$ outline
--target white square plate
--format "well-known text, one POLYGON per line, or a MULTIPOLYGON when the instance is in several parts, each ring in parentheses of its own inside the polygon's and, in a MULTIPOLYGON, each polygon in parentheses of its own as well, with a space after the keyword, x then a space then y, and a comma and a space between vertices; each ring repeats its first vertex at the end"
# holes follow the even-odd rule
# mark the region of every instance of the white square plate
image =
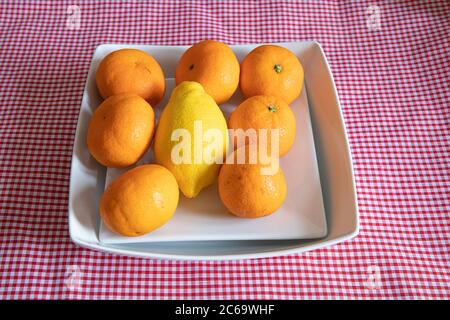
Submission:
MULTIPOLYGON (((113 232, 102 222, 100 229, 100 241, 104 243, 129 243, 163 241, 234 240, 312 239, 325 236, 327 230, 318 168, 310 119, 305 90, 303 90, 301 97, 291 104, 297 123, 297 130, 294 145, 288 154, 281 159, 280 163, 285 175, 288 188, 287 197, 281 208, 272 215, 256 219, 242 219, 229 214, 219 199, 216 183, 202 191, 199 196, 193 199, 188 199, 181 195, 179 205, 172 219, 166 224, 155 231, 139 237, 123 237, 113 232)), ((245 99, 238 92, 229 102, 221 106, 227 119, 236 106, 245 99)), ((167 87, 165 99, 156 107, 157 117, 166 104, 171 92, 175 85, 173 78, 166 79, 167 87)), ((106 187, 120 175, 129 169, 115 169, 107 168, 106 187)), ((151 149, 138 164, 153 163, 153 155, 151 149)), ((247 52, 243 50, 237 50, 238 57, 243 58, 247 52)), ((105 47, 104 53, 109 53, 110 47, 105 47)))
MULTIPOLYGON (((273 215, 258 219, 240 219, 228 214, 218 198, 215 185, 206 189, 195 199, 180 198, 180 204, 173 218, 163 227, 147 235, 135 238, 121 237, 102 225, 98 213, 98 200, 107 184, 124 170, 106 170, 90 156, 85 143, 87 125, 93 112, 101 101, 95 85, 95 72, 100 61, 108 53, 121 48, 137 48, 151 53, 160 63, 166 75, 167 90, 164 101, 154 108, 157 116, 165 105, 172 89, 176 63, 187 47, 173 47, 138 45, 100 45, 95 51, 88 77, 78 122, 73 155, 70 187, 69 214, 70 233, 73 241, 83 246, 117 253, 142 256, 188 259, 229 259, 268 256, 302 251, 341 241, 355 235, 358 229, 358 221, 350 154, 335 88, 323 51, 316 42, 280 43, 298 55, 305 69, 305 86, 300 97, 291 105, 296 117, 298 130, 294 147, 280 162, 287 178, 288 196, 282 208, 273 215)), ((231 47, 240 60, 257 45, 239 45, 231 47)), ((239 91, 222 109, 227 116, 242 100, 239 91)), ((151 151, 141 161, 151 162, 151 151)))

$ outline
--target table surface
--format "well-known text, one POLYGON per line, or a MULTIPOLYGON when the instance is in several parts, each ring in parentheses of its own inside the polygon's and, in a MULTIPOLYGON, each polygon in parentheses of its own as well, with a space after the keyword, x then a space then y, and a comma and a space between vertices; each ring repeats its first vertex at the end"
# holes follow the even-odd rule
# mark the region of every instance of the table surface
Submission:
POLYGON ((143 299, 176 298, 216 299, 423 298, 450 298, 450 114, 449 3, 425 1, 397 3, 393 1, 330 1, 320 2, 266 1, 228 2, 224 1, 126 2, 84 2, 77 7, 70 6, 77 1, 12 2, 4 0, 0 7, 0 298, 53 299, 120 298, 143 299), (321 43, 329 60, 341 101, 353 157, 360 216, 360 233, 356 238, 338 245, 297 255, 240 261, 202 262, 142 259, 102 253, 77 247, 69 239, 67 213, 71 154, 79 108, 91 57, 96 46, 102 43, 133 43, 167 45, 189 45, 206 38, 234 44, 313 40, 321 43))

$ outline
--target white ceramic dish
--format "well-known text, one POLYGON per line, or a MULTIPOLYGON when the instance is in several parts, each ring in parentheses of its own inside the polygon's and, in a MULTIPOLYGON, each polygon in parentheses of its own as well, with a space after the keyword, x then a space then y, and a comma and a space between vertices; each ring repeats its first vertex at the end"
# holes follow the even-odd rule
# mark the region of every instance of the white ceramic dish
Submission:
MULTIPOLYGON (((85 143, 87 125, 92 113, 100 102, 95 83, 95 72, 99 62, 107 53, 125 47, 132 47, 148 51, 160 62, 167 78, 173 78, 176 62, 187 47, 174 47, 135 45, 100 45, 95 51, 87 81, 77 127, 72 163, 69 202, 69 227, 72 240, 82 246, 115 253, 139 256, 198 260, 207 259, 233 259, 270 256, 304 251, 343 241, 358 233, 358 217, 350 154, 335 87, 322 48, 314 42, 279 43, 297 54, 305 69, 305 87, 301 98, 294 102, 293 109, 297 111, 296 117, 302 132, 297 132, 297 140, 302 141, 282 161, 282 166, 288 178, 288 187, 292 198, 287 200, 281 211, 267 218, 252 220, 238 219, 220 211, 222 207, 212 207, 217 211, 204 224, 181 233, 175 233, 186 220, 186 215, 179 214, 186 208, 200 222, 198 214, 208 212, 208 206, 197 210, 189 210, 182 201, 173 219, 159 230, 144 237, 126 238, 118 236, 102 226, 98 212, 98 201, 105 185, 106 170, 90 156, 85 143), (305 196, 305 188, 295 181, 305 181, 313 187, 308 188, 309 194, 305 196), (298 152, 309 154, 308 159, 298 164, 298 152), (297 200, 313 199, 302 206, 297 200), (213 228, 216 222, 222 222, 221 228, 213 228), (273 219, 264 223, 263 219, 273 219)), ((231 46, 240 60, 257 45, 231 46)), ((237 93, 230 105, 222 106, 226 114, 242 99, 237 93)), ((217 197, 213 187, 204 191, 204 197, 217 197)), ((108 170, 108 180, 120 172, 108 170)), ((174 81, 169 79, 166 100, 174 81)), ((164 100, 155 110, 157 114, 165 105, 164 100)))
MULTIPOLYGON (((281 208, 275 213, 269 216, 257 219, 242 219, 229 214, 218 197, 217 184, 211 186, 202 191, 198 197, 191 199, 181 196, 176 212, 169 222, 157 230, 139 237, 124 237, 112 231, 101 221, 99 236, 100 242, 107 244, 140 243, 163 241, 238 240, 268 240, 311 239, 325 237, 327 230, 320 180, 312 130, 305 89, 300 97, 291 104, 297 123, 297 131, 294 145, 287 155, 281 159, 280 164, 285 174, 288 188, 287 196, 281 208)), ((238 91, 228 103, 221 105, 227 119, 232 110, 244 99, 238 91)), ((154 109, 158 115, 165 106, 175 84, 173 79, 168 79, 165 99, 154 109)), ((128 169, 113 169, 107 168, 105 187, 128 169)), ((154 162, 152 150, 150 150, 138 164, 154 162)), ((105 47, 100 56, 109 53, 110 47, 105 47)))

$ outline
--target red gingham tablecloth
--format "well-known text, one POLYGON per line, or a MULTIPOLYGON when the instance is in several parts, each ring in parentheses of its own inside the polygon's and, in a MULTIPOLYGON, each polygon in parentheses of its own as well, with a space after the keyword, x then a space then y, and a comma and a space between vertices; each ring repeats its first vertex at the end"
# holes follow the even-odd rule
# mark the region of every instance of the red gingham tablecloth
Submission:
POLYGON ((397 3, 393 1, 248 1, 84 2, 78 0, 26 2, 3 0, 0 6, 0 297, 4 299, 24 298, 31 299, 111 298, 156 299, 170 298, 221 299, 416 298, 450 298, 450 115, 449 2, 422 1, 397 3), (352 240, 328 248, 291 256, 239 261, 201 262, 144 259, 111 255, 77 247, 69 239, 67 213, 71 154, 78 113, 86 78, 94 48, 100 43, 134 43, 168 45, 189 45, 207 37, 232 44, 316 40, 321 43, 329 60, 341 101, 353 156, 360 216, 360 234, 352 240), (79 280, 74 287, 67 279, 73 267, 79 280))

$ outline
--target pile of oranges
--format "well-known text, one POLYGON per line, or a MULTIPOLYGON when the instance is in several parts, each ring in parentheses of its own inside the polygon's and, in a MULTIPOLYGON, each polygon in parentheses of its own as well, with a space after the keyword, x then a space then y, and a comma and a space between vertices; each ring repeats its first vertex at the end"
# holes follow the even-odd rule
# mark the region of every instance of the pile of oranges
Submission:
MULTIPOLYGON (((176 67, 176 85, 186 81, 194 81, 200 83, 206 92, 219 105, 228 101, 239 87, 245 99, 233 111, 228 121, 228 129, 279 129, 279 156, 285 155, 291 148, 295 140, 296 124, 294 115, 289 104, 299 97, 303 84, 303 68, 296 55, 284 47, 273 45, 261 45, 249 53, 240 64, 230 47, 221 42, 206 40, 194 45, 184 52, 176 67)), ((98 91, 104 100, 93 114, 87 131, 87 146, 93 157, 104 166, 115 168, 124 168, 135 164, 146 152, 151 145, 156 126, 153 108, 162 100, 166 90, 164 73, 158 62, 146 52, 134 49, 122 49, 111 53, 102 60, 97 70, 96 81, 98 91)), ((110 229, 124 236, 137 236, 153 231, 167 222, 175 212, 179 198, 178 182, 170 171, 160 164, 146 164, 127 171, 110 185, 103 194, 100 205, 100 212, 103 220, 110 229)), ((239 217, 254 218, 271 214, 281 207, 287 193, 287 188, 283 172, 280 167, 275 174, 267 176, 261 173, 261 163, 239 163, 226 161, 221 167, 218 177, 218 188, 220 199, 229 212, 239 217)), ((261 142, 257 141, 245 141, 244 145, 234 144, 235 148, 249 149, 249 144, 261 142)), ((228 156, 236 157, 236 150, 228 156)))

